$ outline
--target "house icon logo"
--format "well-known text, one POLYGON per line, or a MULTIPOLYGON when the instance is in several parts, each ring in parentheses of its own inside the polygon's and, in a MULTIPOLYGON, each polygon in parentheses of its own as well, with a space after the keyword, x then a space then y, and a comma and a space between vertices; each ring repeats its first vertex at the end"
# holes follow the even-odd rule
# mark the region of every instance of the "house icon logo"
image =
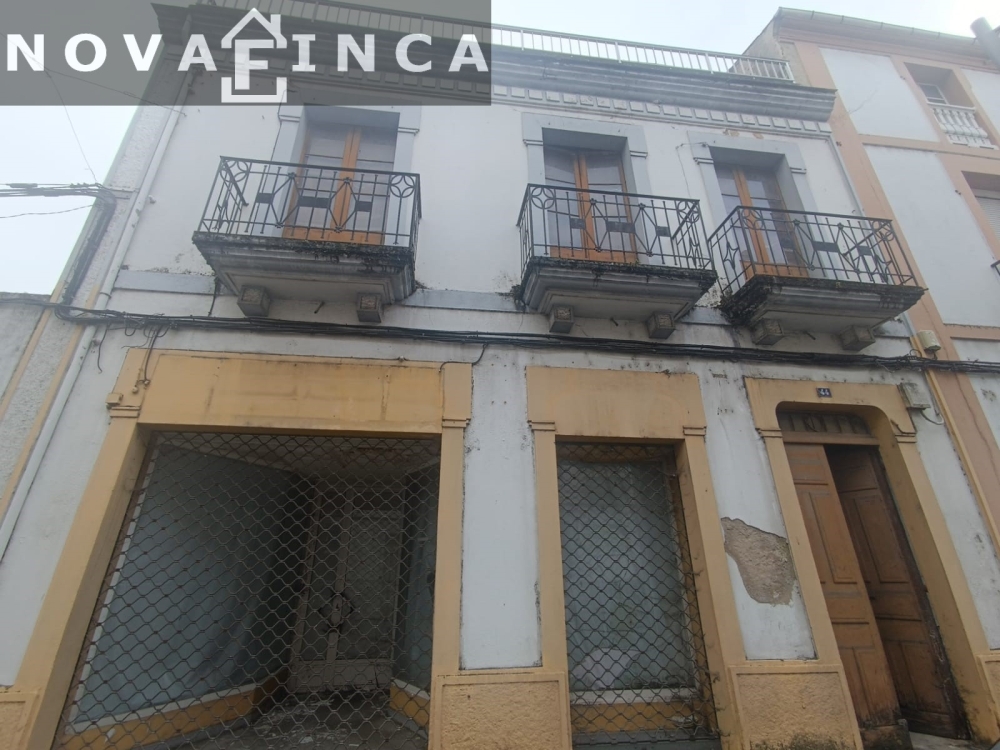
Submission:
POLYGON ((281 32, 281 16, 273 13, 269 20, 254 7, 222 38, 221 45, 222 49, 233 49, 235 56, 235 73, 233 77, 225 76, 221 78, 221 99, 223 103, 253 103, 262 104, 287 102, 287 77, 276 77, 276 90, 274 94, 265 94, 235 93, 239 91, 250 92, 250 70, 265 70, 269 67, 267 60, 251 59, 250 55, 252 50, 272 49, 287 49, 288 42, 281 32), (238 39, 239 34, 254 20, 269 33, 272 39, 238 39))

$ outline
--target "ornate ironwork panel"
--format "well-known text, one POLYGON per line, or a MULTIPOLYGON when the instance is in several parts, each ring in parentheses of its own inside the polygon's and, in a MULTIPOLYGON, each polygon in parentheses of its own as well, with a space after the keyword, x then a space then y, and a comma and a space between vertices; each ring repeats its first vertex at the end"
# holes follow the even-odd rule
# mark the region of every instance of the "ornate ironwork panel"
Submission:
POLYGON ((199 228, 199 232, 235 238, 239 237, 305 240, 314 242, 415 249, 420 212, 419 176, 415 174, 238 159, 223 156, 199 228))
POLYGON ((864 217, 739 206, 734 209, 707 241, 712 252, 722 264, 727 283, 725 289, 733 293, 754 276, 775 276, 824 279, 833 281, 894 286, 918 286, 913 273, 904 256, 891 220, 864 217))
POLYGON ((706 247, 699 202, 692 199, 679 199, 636 194, 531 184, 526 189, 519 218, 523 267, 533 258, 542 257, 703 270, 712 268, 712 262, 706 247))

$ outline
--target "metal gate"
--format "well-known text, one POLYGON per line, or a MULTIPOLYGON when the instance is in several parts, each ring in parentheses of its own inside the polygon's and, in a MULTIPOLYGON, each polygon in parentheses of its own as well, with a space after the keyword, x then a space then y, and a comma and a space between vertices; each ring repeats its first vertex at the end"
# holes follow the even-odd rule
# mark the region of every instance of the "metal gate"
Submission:
POLYGON ((328 750, 355 749, 419 750, 427 747, 439 451, 437 440, 161 432, 153 440, 103 587, 54 744, 68 750, 127 750, 138 747, 198 747, 207 750, 328 750))
POLYGON ((570 675, 571 715, 574 747, 630 745, 650 750, 672 742, 716 738, 714 706, 680 498, 670 449, 663 446, 559 443, 557 454, 567 639, 570 675))

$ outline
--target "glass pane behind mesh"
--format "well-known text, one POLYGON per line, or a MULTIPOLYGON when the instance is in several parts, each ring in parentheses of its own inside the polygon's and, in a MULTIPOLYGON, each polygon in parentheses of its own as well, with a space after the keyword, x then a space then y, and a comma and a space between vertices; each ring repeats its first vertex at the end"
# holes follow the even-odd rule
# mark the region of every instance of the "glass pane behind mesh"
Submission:
POLYGON ((425 749, 429 713, 433 564, 438 479, 437 442, 427 440, 195 434, 164 434, 154 437, 150 458, 127 518, 98 605, 55 744, 73 750, 119 750, 158 745, 257 750, 312 743, 319 750, 346 748, 425 749))
POLYGON ((573 708, 574 743, 579 744, 585 735, 601 734, 605 740, 646 743, 712 735, 712 709, 700 629, 695 608, 693 579, 684 546, 683 521, 671 497, 668 473, 669 454, 661 447, 562 444, 558 465, 567 643, 573 708))

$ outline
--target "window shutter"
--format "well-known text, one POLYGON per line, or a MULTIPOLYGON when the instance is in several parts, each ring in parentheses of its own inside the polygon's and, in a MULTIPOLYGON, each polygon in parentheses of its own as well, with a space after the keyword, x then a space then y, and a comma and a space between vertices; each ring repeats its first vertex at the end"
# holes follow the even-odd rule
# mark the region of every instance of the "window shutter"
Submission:
POLYGON ((977 198, 996 236, 1000 239, 1000 196, 993 196, 977 195, 977 198))

